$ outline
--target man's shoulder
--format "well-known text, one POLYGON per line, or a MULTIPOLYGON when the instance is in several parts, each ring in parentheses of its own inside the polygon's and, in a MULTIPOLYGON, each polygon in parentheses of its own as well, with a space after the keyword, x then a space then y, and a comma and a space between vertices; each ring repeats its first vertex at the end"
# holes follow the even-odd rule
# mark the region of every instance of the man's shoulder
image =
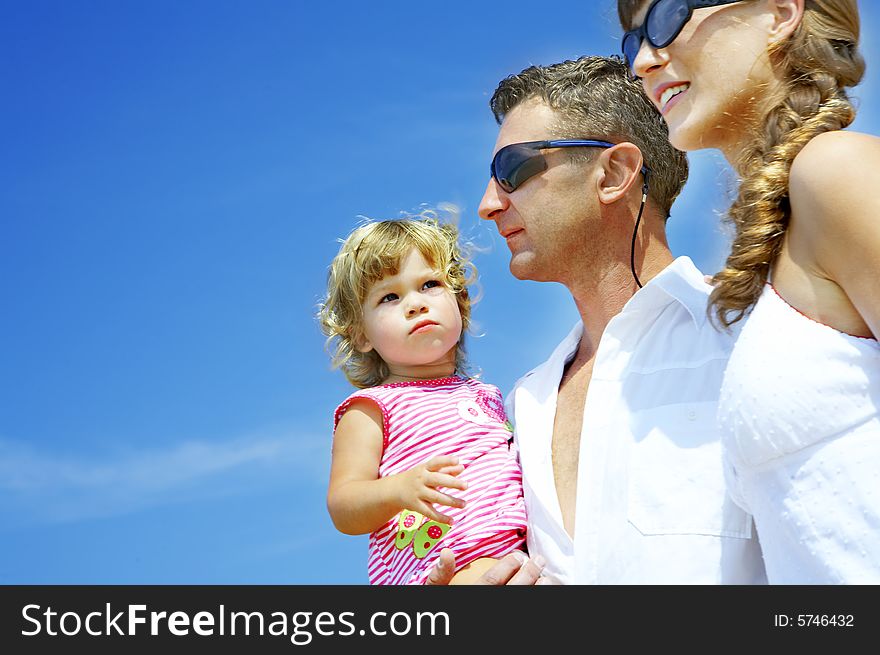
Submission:
POLYGON ((690 303, 686 305, 672 299, 646 323, 643 330, 639 330, 638 343, 633 348, 635 360, 641 359, 640 355, 650 354, 650 359, 656 362, 679 362, 684 366, 691 365, 688 363, 708 358, 727 358, 732 350, 739 331, 739 325, 729 329, 717 326, 707 314, 708 303, 706 298, 700 303, 698 298, 692 298, 690 303))
POLYGON ((624 310, 631 315, 616 326, 614 337, 625 346, 621 349, 630 353, 629 371, 645 371, 667 369, 696 369, 711 361, 724 362, 729 358, 739 330, 739 325, 729 330, 716 326, 708 310, 708 301, 712 288, 704 279, 702 274, 687 257, 678 259, 636 296, 624 310))
POLYGON ((639 309, 650 315, 651 324, 668 329, 674 325, 682 338, 702 337, 702 343, 714 343, 729 348, 738 335, 739 327, 724 329, 716 325, 712 320, 709 305, 709 299, 713 288, 706 280, 703 274, 687 256, 680 256, 653 280, 642 300, 636 295, 628 308, 639 309))
POLYGON ((670 305, 676 306, 687 313, 698 328, 702 326, 707 316, 707 306, 712 287, 707 283, 703 274, 687 256, 680 256, 666 267, 628 302, 623 311, 639 310, 647 312, 654 312, 659 320, 663 320, 664 314, 669 320, 670 316, 667 310, 670 305))

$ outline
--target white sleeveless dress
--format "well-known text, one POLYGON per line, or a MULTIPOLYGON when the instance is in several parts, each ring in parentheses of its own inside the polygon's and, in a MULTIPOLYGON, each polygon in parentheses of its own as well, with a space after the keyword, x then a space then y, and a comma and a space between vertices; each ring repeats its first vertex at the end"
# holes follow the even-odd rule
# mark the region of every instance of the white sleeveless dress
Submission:
POLYGON ((754 517, 770 584, 880 584, 880 344, 874 339, 852 336, 810 319, 788 304, 768 283, 742 329, 726 369, 719 400, 719 418, 728 487, 734 500, 754 517))

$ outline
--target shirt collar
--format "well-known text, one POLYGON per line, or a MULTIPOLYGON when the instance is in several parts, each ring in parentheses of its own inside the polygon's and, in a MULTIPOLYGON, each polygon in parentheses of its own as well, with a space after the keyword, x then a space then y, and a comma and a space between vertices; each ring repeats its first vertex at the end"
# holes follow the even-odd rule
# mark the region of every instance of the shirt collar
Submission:
POLYGON ((705 282, 703 275, 686 255, 677 258, 628 300, 622 311, 639 311, 655 309, 668 303, 668 299, 672 298, 684 307, 689 313, 697 328, 702 328, 707 318, 707 301, 713 287, 705 282))

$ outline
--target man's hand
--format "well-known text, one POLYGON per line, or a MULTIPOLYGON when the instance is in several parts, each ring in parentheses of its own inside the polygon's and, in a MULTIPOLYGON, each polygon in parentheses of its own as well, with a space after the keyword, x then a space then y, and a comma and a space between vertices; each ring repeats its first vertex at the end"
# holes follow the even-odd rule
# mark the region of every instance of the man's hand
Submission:
POLYGON ((465 501, 441 492, 436 488, 441 487, 463 490, 467 489, 467 482, 456 478, 464 469, 455 456, 437 456, 404 472, 393 476, 398 500, 401 508, 415 511, 435 521, 452 525, 452 518, 435 510, 434 504, 460 508, 465 507, 465 501))
MULTIPOLYGON (((501 586, 506 585, 521 585, 552 584, 545 578, 541 578, 541 572, 544 566, 544 559, 539 555, 530 560, 522 551, 514 551, 508 554, 490 569, 484 573, 476 584, 501 586)), ((451 549, 442 549, 438 562, 432 570, 426 581, 426 585, 449 585, 455 571, 455 560, 451 549)))

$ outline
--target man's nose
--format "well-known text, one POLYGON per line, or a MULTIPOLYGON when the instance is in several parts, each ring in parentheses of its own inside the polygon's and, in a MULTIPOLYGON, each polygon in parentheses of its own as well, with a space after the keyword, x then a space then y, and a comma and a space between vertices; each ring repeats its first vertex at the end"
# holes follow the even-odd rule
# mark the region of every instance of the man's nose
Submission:
POLYGON ((498 184, 494 178, 490 178, 482 198, 478 209, 478 213, 481 218, 487 220, 493 220, 509 206, 509 200, 507 194, 498 184))

